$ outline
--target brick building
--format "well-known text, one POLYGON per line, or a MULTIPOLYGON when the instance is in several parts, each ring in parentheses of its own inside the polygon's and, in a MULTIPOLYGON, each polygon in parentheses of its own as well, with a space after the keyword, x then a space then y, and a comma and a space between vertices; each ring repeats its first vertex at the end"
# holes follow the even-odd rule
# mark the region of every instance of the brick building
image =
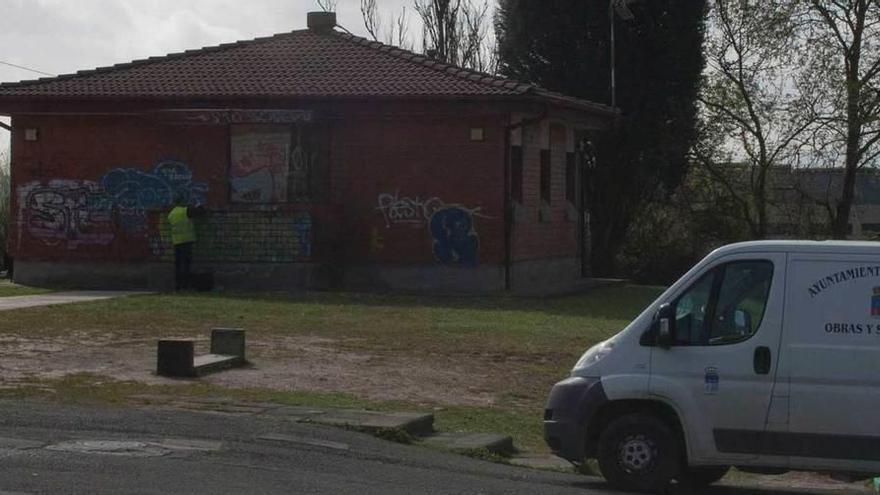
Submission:
POLYGON ((11 116, 13 210, 15 217, 7 247, 15 260, 15 280, 31 285, 61 284, 85 287, 170 287, 173 269, 164 214, 178 194, 206 205, 211 214, 198 223, 195 269, 212 271, 218 286, 260 288, 336 287, 479 292, 569 284, 584 275, 585 233, 580 181, 581 158, 575 145, 590 133, 607 126, 615 113, 608 107, 435 62, 407 51, 338 32, 333 14, 310 14, 308 29, 143 60, 52 78, 0 85, 0 115, 11 116))

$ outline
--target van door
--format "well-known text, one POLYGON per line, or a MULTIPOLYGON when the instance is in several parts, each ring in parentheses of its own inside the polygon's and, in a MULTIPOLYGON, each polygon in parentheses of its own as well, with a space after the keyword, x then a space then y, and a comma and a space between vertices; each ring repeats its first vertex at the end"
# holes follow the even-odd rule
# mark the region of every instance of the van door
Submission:
POLYGON ((674 344, 668 348, 655 347, 652 351, 649 388, 652 395, 658 396, 678 409, 687 438, 690 461, 739 462, 757 457, 760 451, 743 444, 764 431, 774 385, 775 367, 780 341, 786 270, 785 254, 763 253, 759 255, 737 255, 724 258, 697 277, 670 302, 675 311, 674 344))
POLYGON ((791 279, 786 312, 786 334, 783 340, 783 356, 780 365, 780 380, 788 384, 790 400, 789 426, 787 430, 768 437, 768 448, 790 455, 794 467, 880 472, 880 428, 877 421, 880 408, 880 257, 805 254, 791 255, 790 266, 791 279))

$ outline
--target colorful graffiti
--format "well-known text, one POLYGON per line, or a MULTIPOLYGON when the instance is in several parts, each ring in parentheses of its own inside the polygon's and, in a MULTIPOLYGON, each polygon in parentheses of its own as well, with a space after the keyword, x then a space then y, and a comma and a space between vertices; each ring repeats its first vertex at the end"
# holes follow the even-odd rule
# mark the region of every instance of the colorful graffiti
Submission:
POLYGON ((438 261, 445 264, 458 264, 468 266, 474 266, 478 264, 478 250, 479 242, 477 233, 474 228, 472 211, 462 207, 452 206, 440 209, 434 212, 430 221, 430 230, 433 241, 433 254, 438 261))
POLYGON ((97 182, 82 180, 57 179, 45 183, 38 181, 25 184, 17 189, 19 200, 19 224, 25 232, 49 245, 63 245, 72 251, 82 245, 106 245, 114 241, 117 225, 127 234, 144 235, 147 229, 147 212, 168 208, 178 196, 189 204, 205 203, 208 187, 205 183, 194 182, 191 171, 185 163, 166 159, 158 163, 151 172, 130 168, 111 169, 97 182))
POLYGON ((158 163, 151 173, 132 168, 120 168, 109 171, 102 177, 101 186, 106 192, 118 216, 121 228, 129 232, 137 232, 146 228, 146 214, 150 211, 165 209, 173 204, 176 198, 180 198, 185 202, 192 205, 206 203, 205 193, 209 190, 206 184, 194 182, 188 166, 183 162, 169 160, 158 163))
POLYGON ((50 246, 62 246, 71 251, 82 245, 106 245, 112 242, 115 237, 110 202, 105 193, 97 183, 91 181, 69 180, 54 180, 45 184, 38 182, 32 182, 19 187, 19 224, 28 234, 50 246))
POLYGON ((420 226, 427 225, 432 239, 432 249, 435 259, 444 264, 458 264, 472 266, 478 264, 478 251, 479 241, 474 222, 474 217, 491 218, 481 213, 481 207, 471 208, 457 204, 448 204, 437 197, 422 198, 401 196, 399 192, 378 194, 376 209, 381 213, 387 228, 398 224, 420 226))
POLYGON ((231 163, 229 177, 232 190, 232 202, 247 203, 286 202, 288 194, 288 173, 290 154, 291 137, 289 127, 284 126, 258 132, 248 131, 248 129, 234 130, 231 143, 231 163))

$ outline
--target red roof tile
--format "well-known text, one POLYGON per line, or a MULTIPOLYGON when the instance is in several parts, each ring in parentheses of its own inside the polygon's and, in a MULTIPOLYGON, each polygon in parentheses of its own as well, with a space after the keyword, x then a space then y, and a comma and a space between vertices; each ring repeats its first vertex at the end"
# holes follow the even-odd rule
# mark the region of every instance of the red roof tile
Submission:
POLYGON ((497 97, 531 95, 565 105, 605 112, 611 111, 610 107, 549 92, 533 85, 512 81, 438 62, 408 51, 335 31, 300 30, 267 37, 193 50, 50 78, 0 84, 0 101, 44 99, 167 98, 233 98, 392 97, 497 97))

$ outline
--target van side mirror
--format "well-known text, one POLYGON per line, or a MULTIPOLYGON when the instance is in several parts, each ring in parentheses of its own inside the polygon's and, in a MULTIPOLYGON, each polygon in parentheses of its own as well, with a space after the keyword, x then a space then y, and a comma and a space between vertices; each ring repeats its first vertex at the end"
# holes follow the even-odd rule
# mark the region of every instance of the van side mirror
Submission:
POLYGON ((668 303, 664 303, 659 308, 655 317, 656 333, 656 344, 660 347, 667 348, 673 345, 675 341, 675 314, 674 307, 668 303))

